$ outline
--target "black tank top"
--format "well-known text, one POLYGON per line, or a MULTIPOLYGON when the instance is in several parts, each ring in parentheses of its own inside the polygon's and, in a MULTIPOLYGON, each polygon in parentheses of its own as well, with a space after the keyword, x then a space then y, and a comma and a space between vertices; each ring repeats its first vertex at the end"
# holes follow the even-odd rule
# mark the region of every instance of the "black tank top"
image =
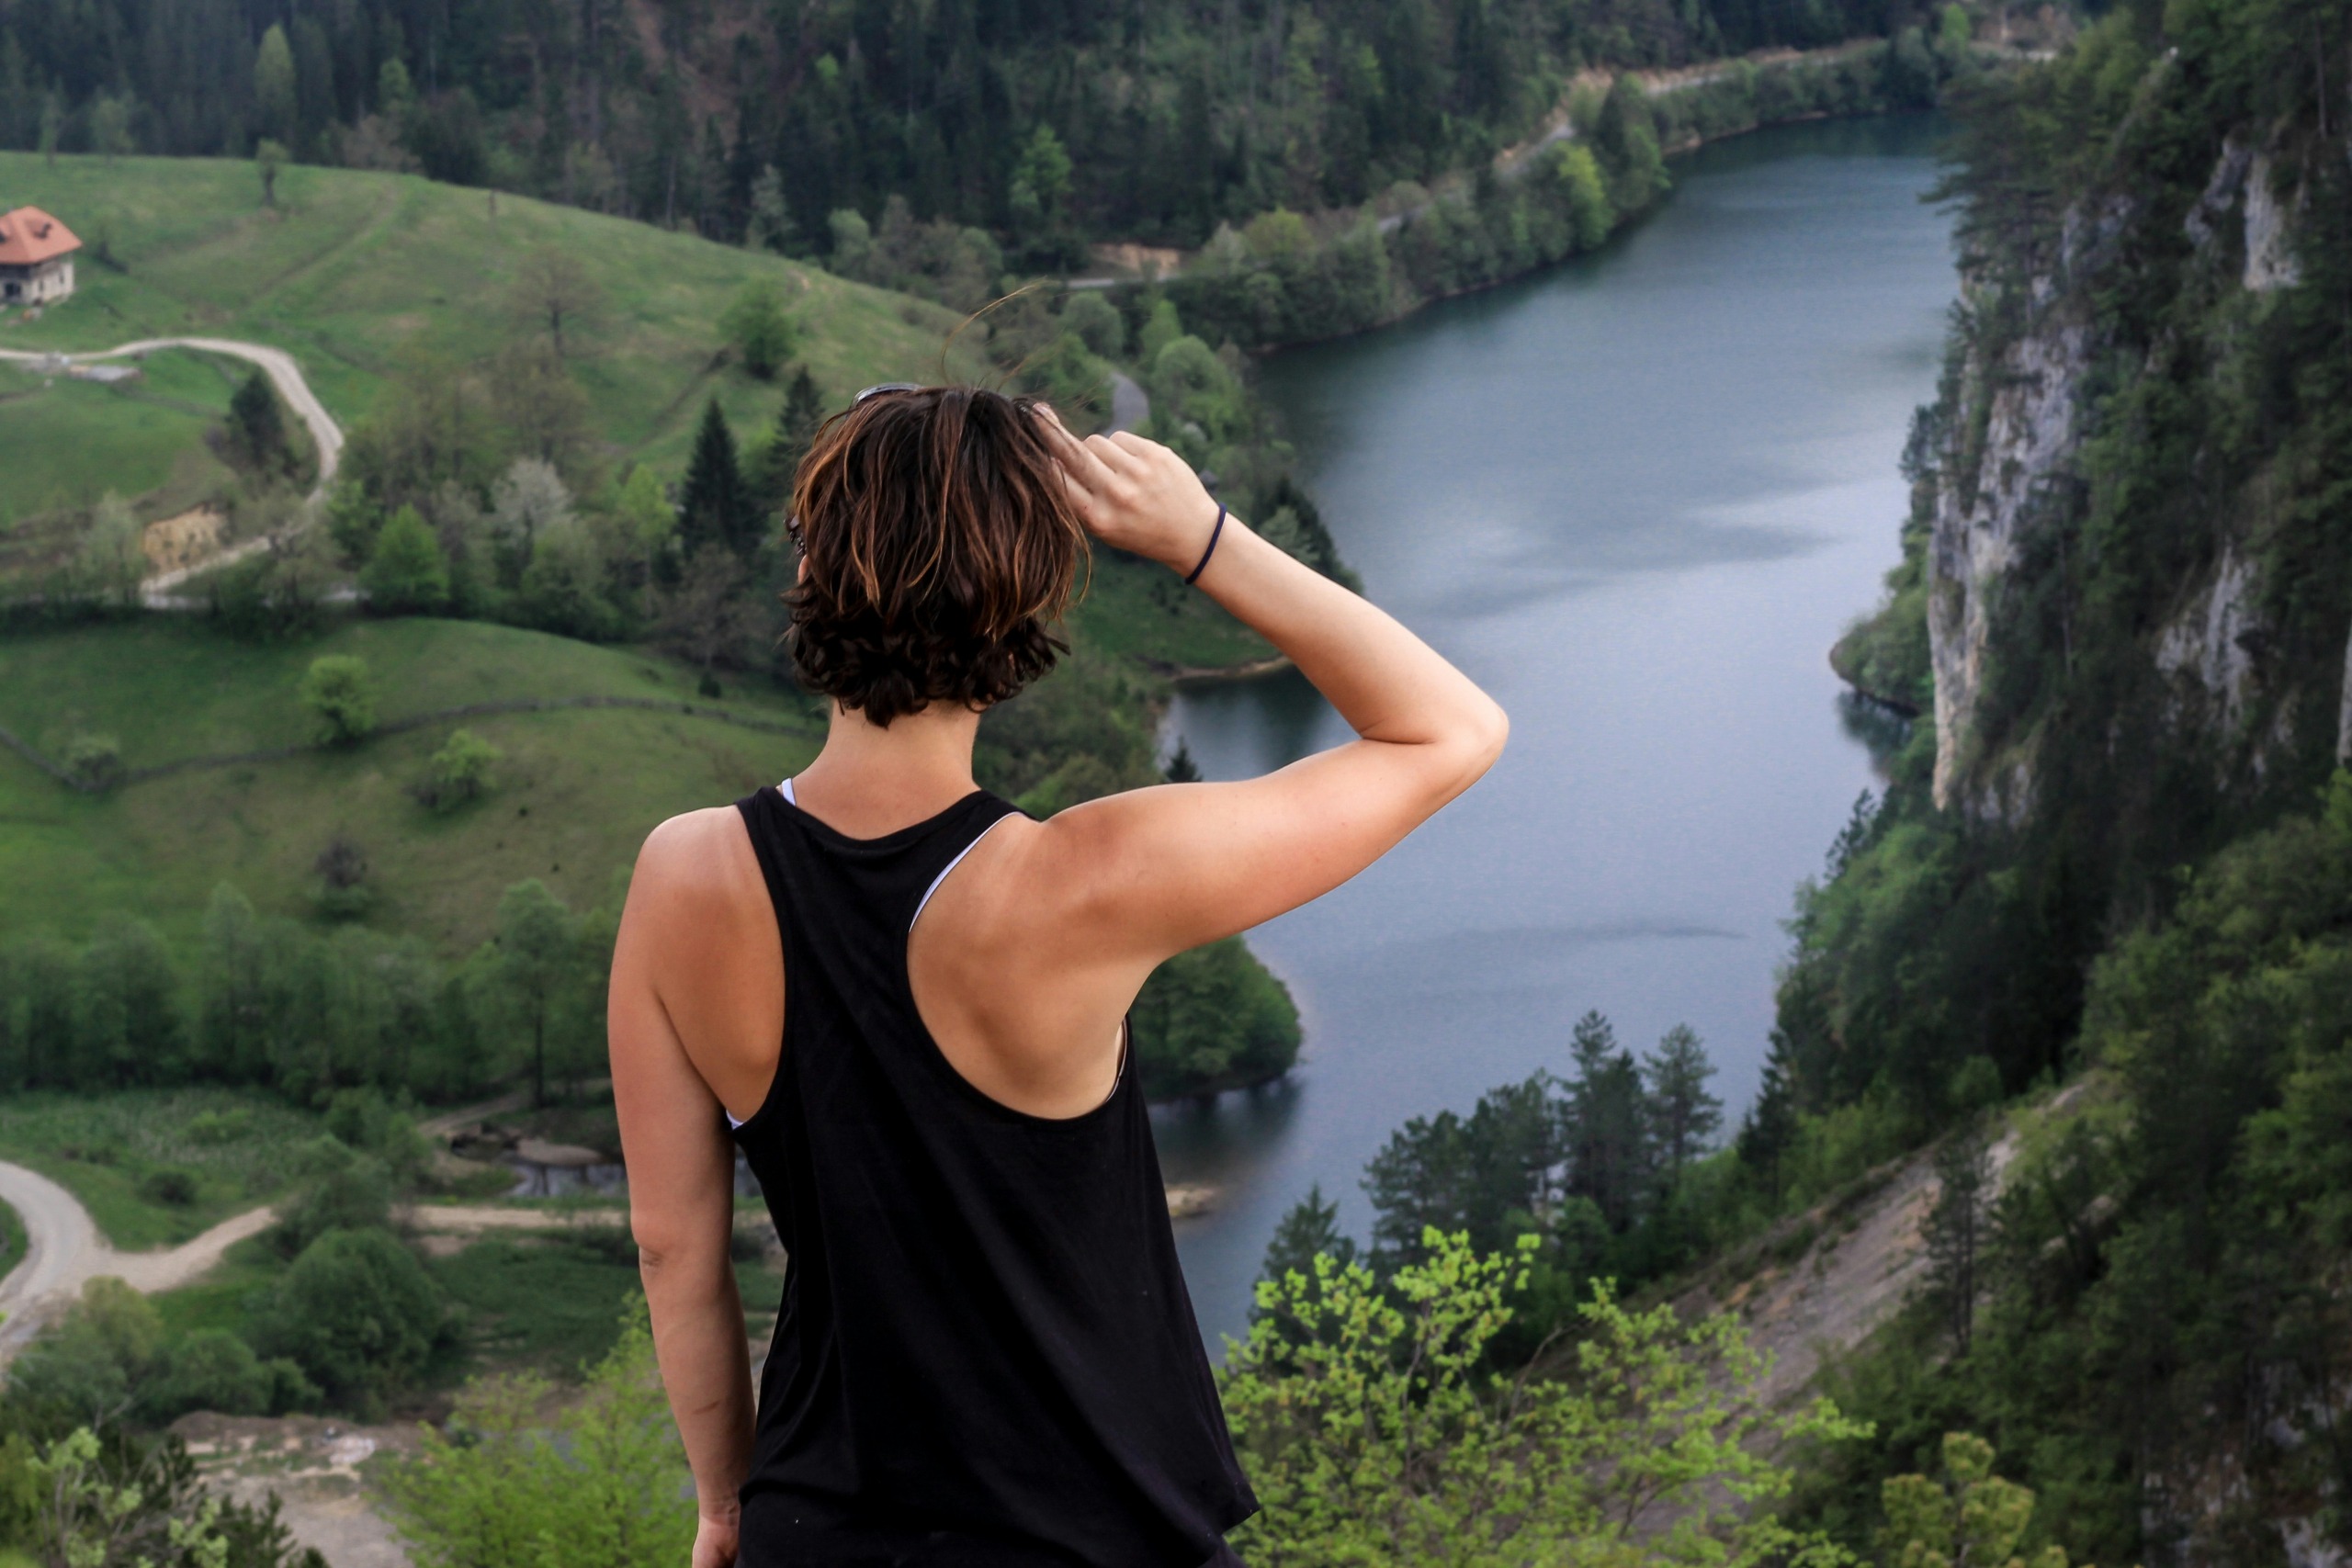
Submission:
POLYGON ((742 1568, 896 1563, 983 1568, 1182 1568, 1238 1563, 1221 1536, 1258 1507, 1235 1457, 1179 1265, 1146 1106, 1129 1066, 1102 1106, 1066 1121, 1025 1115, 982 1094, 948 1062, 917 1013, 905 953, 921 905, 972 843, 1016 808, 978 791, 926 822, 870 840, 838 834, 768 787, 738 803, 776 910, 786 978, 786 1017, 778 1071, 764 1104, 734 1132, 788 1251, 786 1281, 761 1388, 752 1467, 742 1492, 742 1568))

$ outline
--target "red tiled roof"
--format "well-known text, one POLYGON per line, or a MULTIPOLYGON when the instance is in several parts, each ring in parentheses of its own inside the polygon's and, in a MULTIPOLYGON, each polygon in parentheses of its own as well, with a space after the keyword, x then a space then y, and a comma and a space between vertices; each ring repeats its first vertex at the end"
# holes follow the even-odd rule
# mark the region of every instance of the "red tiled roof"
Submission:
POLYGON ((41 263, 79 249, 81 242, 63 223, 40 209, 28 206, 0 215, 0 265, 28 265, 41 263))

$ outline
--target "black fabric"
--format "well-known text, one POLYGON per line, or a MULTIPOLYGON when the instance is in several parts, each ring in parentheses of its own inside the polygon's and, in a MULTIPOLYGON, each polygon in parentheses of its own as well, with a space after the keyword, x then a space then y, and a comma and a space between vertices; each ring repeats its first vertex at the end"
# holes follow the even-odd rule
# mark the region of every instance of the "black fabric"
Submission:
POLYGON ((1035 1118, 993 1101, 953 1068, 919 1018, 907 973, 906 941, 921 901, 943 871, 1013 807, 978 791, 931 820, 874 840, 839 835, 770 788, 738 802, 776 908, 786 978, 786 1021, 778 1071, 765 1103, 734 1134, 762 1188, 789 1258, 784 1294, 762 1383, 753 1465, 742 1495, 743 1568, 899 1563, 974 1568, 1179 1568, 1237 1563, 1221 1535, 1257 1509, 1233 1451, 1177 1258, 1146 1106, 1130 1064, 1104 1105, 1068 1121, 1035 1118))

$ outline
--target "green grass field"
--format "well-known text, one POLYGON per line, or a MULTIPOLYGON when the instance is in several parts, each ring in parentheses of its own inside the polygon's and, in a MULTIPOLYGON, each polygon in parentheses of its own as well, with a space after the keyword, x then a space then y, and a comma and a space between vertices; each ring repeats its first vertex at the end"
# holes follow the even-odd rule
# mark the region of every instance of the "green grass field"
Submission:
MULTIPOLYGON (((594 423, 618 457, 681 468, 705 396, 714 393, 745 434, 773 420, 779 391, 715 362, 723 343, 716 322, 747 280, 774 279, 808 329, 800 355, 832 402, 876 380, 936 378, 956 315, 939 307, 834 277, 814 267, 618 218, 394 174, 290 167, 278 179, 279 209, 266 209, 251 164, 214 159, 57 157, 0 152, 0 194, 51 211, 85 240, 76 296, 30 323, 13 314, 0 329, 0 347, 89 350, 147 336, 196 333, 258 340, 294 352, 325 404, 346 424, 366 413, 404 356, 420 351, 476 364, 509 342, 544 330, 515 306, 517 269, 536 250, 554 246, 577 258, 602 293, 602 305, 566 335, 574 373, 591 400, 594 423)), ((949 368, 978 375, 978 349, 964 340, 949 368)))
MULTIPOLYGON (((0 527, 47 512, 85 508, 109 490, 126 497, 155 496, 151 517, 175 509, 177 496, 192 500, 211 481, 227 478, 229 470, 207 450, 202 437, 223 415, 239 377, 227 359, 181 351, 151 355, 137 379, 107 385, 42 374, 22 363, 0 361, 0 527)), ((12 533, 0 535, 0 570, 26 546, 12 533)))
POLYGON ((217 1266, 194 1283, 151 1296, 169 1340, 198 1330, 213 1329, 239 1334, 250 1325, 252 1298, 274 1285, 289 1266, 265 1238, 256 1235, 230 1247, 217 1266))
MULTIPOLYGON (((48 929, 78 939, 107 909, 133 909, 153 919, 176 946, 194 941, 212 886, 232 880, 266 913, 308 914, 313 860, 333 835, 346 833, 368 853, 376 899, 369 924, 420 935, 446 953, 467 951, 485 937, 501 890, 537 876, 579 908, 601 901, 654 823, 684 809, 726 803, 804 764, 822 738, 808 701, 758 679, 729 683, 716 706, 795 728, 776 734, 682 715, 621 709, 485 716, 371 739, 351 749, 175 774, 92 797, 72 794, 9 752, 0 758, 0 931, 48 929), (447 816, 431 813, 407 794, 447 734, 462 724, 503 750, 490 795, 447 816)), ((654 655, 488 624, 420 619, 350 622, 313 642, 258 645, 230 640, 191 618, 155 618, 0 639, 0 724, 51 753, 76 730, 116 736, 127 767, 305 742, 311 731, 295 690, 311 660, 331 652, 363 656, 379 684, 381 719, 490 699, 615 695, 696 702, 694 672, 654 655)))
POLYGON ((0 1154, 56 1179, 81 1201, 110 1244, 126 1250, 172 1245, 188 1239, 222 1219, 272 1198, 294 1181, 302 1146, 323 1131, 320 1119, 270 1098, 209 1088, 169 1090, 129 1090, 93 1098, 27 1093, 0 1101, 0 1154), (165 1168, 187 1171, 197 1179, 194 1201, 181 1205, 156 1201, 141 1190, 146 1177, 165 1168), (187 1134, 190 1120, 204 1111, 242 1113, 237 1135, 218 1143, 199 1142, 187 1134))

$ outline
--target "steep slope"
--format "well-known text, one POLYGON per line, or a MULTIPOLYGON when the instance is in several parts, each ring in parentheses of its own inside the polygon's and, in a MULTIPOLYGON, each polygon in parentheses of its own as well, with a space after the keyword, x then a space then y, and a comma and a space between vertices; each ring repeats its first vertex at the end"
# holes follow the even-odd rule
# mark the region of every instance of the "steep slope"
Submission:
POLYGON ((1867 1541, 1880 1478, 1928 1462, 1943 1430, 1980 1429, 2045 1499, 2036 1535, 2102 1562, 2340 1562, 2343 1282, 2347 1276, 2345 954, 2352 923, 2352 784, 2346 783, 2347 638, 2352 618, 2352 13, 2341 1, 2178 0, 2114 12, 2056 60, 1967 94, 1945 194, 1960 202, 1963 278, 1938 401, 1921 412, 1906 457, 1915 501, 1888 605, 1840 644, 1837 662, 1857 684, 1928 710, 1893 765, 1887 797, 1839 842, 1831 880, 1802 896, 1766 1090, 1742 1146, 1771 1171, 1876 1160, 1984 1102, 2096 1066, 2113 1074, 2115 1100, 2023 1161, 1984 1230, 1988 1266, 1973 1337, 1912 1313, 1850 1370, 1841 1393, 1880 1432, 1865 1451, 1832 1461, 1807 1506, 1867 1541))

